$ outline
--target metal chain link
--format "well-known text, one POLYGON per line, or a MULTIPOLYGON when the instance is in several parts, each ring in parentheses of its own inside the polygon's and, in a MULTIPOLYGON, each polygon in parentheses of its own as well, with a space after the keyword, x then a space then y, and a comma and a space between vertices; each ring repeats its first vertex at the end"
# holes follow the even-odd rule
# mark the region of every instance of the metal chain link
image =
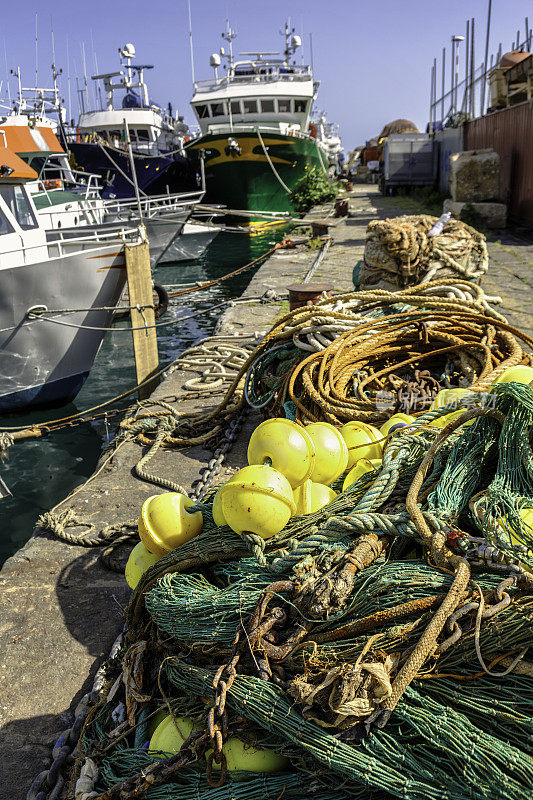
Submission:
POLYGON ((248 413, 248 409, 243 409, 235 418, 231 420, 223 435, 220 445, 214 450, 213 455, 206 467, 200 469, 201 478, 195 480, 192 484, 192 491, 188 494, 192 499, 201 500, 210 489, 216 476, 220 471, 225 458, 232 448, 248 413))

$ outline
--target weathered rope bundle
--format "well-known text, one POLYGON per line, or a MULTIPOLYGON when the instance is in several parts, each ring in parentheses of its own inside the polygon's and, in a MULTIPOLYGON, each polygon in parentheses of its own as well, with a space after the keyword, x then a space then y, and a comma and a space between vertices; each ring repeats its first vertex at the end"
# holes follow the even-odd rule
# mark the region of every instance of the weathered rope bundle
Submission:
MULTIPOLYGON (((296 366, 307 353, 322 351, 344 333, 351 332, 365 320, 382 318, 393 313, 411 312, 422 307, 427 311, 432 309, 444 315, 470 313, 483 317, 482 326, 488 326, 492 320, 506 324, 505 318, 491 307, 499 298, 487 297, 481 288, 465 281, 445 279, 433 281, 420 287, 412 287, 399 292, 377 290, 347 293, 319 301, 315 306, 296 309, 281 318, 263 340, 234 373, 222 399, 210 412, 186 412, 158 403, 146 402, 138 405, 133 415, 120 424, 126 434, 135 434, 140 442, 147 445, 178 447, 193 446, 215 440, 235 416, 246 406, 267 407, 277 397, 290 369, 296 366)), ((188 351, 176 362, 176 368, 188 363, 188 351)), ((520 332, 508 326, 504 330, 516 337, 521 336, 520 332)), ((216 392, 219 386, 209 389, 212 377, 208 375, 206 389, 216 392)), ((528 363, 529 356, 524 354, 520 363, 528 363)), ((196 351, 193 347, 194 367, 196 371, 196 351)), ((225 385, 230 374, 226 366, 225 385)), ((232 364, 237 363, 229 354, 232 364)), ((522 337, 528 344, 530 339, 522 337)))
POLYGON ((531 363, 531 354, 523 350, 519 341, 531 348, 533 340, 510 325, 490 308, 481 290, 474 286, 469 300, 459 298, 464 286, 453 286, 451 281, 436 281, 426 286, 395 293, 382 291, 353 293, 319 304, 313 309, 301 309, 282 319, 270 333, 250 369, 247 382, 247 399, 253 405, 267 408, 272 415, 284 415, 290 407, 299 421, 325 420, 336 424, 355 419, 371 422, 383 422, 393 410, 406 410, 416 416, 426 410, 435 394, 442 388, 461 386, 484 392, 498 376, 511 366, 531 363), (406 395, 416 395, 414 408, 402 408, 406 395))
POLYGON ((367 229, 364 258, 359 274, 361 289, 379 285, 383 288, 400 288, 430 281, 436 278, 456 277, 478 283, 487 270, 489 261, 485 236, 472 227, 453 219, 446 223, 441 233, 428 235, 438 218, 427 215, 412 215, 370 222, 367 229))
POLYGON ((199 536, 168 554, 144 574, 131 599, 123 658, 108 665, 109 691, 87 721, 81 740, 81 761, 91 765, 96 800, 221 800, 312 796, 320 800, 343 800, 359 796, 413 800, 523 800, 533 780, 530 746, 533 666, 527 655, 533 632, 533 577, 533 532, 520 512, 533 507, 533 472, 530 439, 533 429, 533 390, 520 384, 503 384, 441 431, 426 428, 427 421, 447 408, 423 414, 412 429, 397 430, 386 447, 381 469, 363 476, 319 513, 293 518, 283 531, 262 544, 214 525, 209 497, 203 502, 204 530, 199 536), (233 736, 288 758, 285 772, 227 774, 219 746, 233 736), (161 709, 195 723, 179 752, 169 757, 146 749, 150 722, 161 709))

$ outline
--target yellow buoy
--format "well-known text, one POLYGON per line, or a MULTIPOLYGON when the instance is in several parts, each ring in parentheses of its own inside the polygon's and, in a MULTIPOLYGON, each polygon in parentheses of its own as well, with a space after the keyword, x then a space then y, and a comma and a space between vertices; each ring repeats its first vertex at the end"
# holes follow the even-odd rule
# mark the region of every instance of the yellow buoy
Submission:
POLYGON ((383 436, 380 430, 373 426, 359 421, 352 421, 345 424, 340 430, 340 432, 346 443, 348 450, 347 469, 351 469, 356 462, 363 458, 370 459, 381 458, 383 450, 383 436))
MULTIPOLYGON (((455 403, 460 406, 457 411, 453 411, 431 422, 430 425, 436 427, 444 427, 462 414, 467 409, 458 403, 462 398, 473 393, 470 389, 459 387, 452 388, 441 390, 435 397, 430 406, 430 410, 434 410, 455 403)), ((473 419, 468 421, 465 425, 471 425, 475 420, 473 419)))
MULTIPOLYGON (((533 508, 521 508, 518 512, 525 527, 530 529, 530 535, 533 535, 533 508)), ((500 518, 498 522, 501 527, 508 536, 509 540, 512 545, 521 545, 523 544, 516 536, 510 527, 507 526, 505 520, 500 518)), ((526 562, 519 562, 520 566, 526 571, 531 573, 533 570, 526 562)))
POLYGON ((147 727, 147 734, 149 738, 151 738, 156 729, 163 720, 169 716, 167 708, 164 707, 159 709, 155 715, 148 720, 147 727))
POLYGON ((223 512, 222 507, 220 488, 215 495, 213 500, 212 511, 213 519, 216 525, 219 527, 226 525, 226 523, 223 512))
MULTIPOLYGON (((228 771, 245 771, 261 773, 275 773, 285 770, 289 766, 289 762, 287 758, 272 750, 256 748, 244 742, 236 737, 231 737, 223 744, 222 751, 226 757, 226 762, 228 771)), ((213 761, 213 769, 220 769, 220 766, 213 761)))
POLYGON ((178 753, 183 744, 193 731, 201 729, 189 718, 185 717, 175 716, 174 719, 169 714, 165 714, 164 718, 157 726, 151 737, 148 750, 153 751, 161 751, 173 755, 178 753))
POLYGON ((526 366, 516 366, 507 369, 494 381, 493 385, 510 382, 515 382, 530 385, 533 381, 533 368, 526 366))
POLYGON ((294 499, 296 507, 296 513, 299 515, 314 513, 322 508, 333 500, 337 496, 335 491, 326 485, 315 483, 308 479, 302 484, 294 489, 294 499))
POLYGON ((125 578, 130 588, 135 589, 143 574, 160 559, 160 556, 149 552, 143 543, 139 542, 132 550, 125 567, 125 578))
POLYGON ((313 482, 328 485, 337 479, 346 469, 348 458, 348 450, 344 439, 339 429, 328 423, 318 422, 306 426, 305 431, 312 440, 315 451, 315 460, 314 467, 309 477, 313 482))
POLYGON ((343 484, 343 491, 344 491, 366 473, 380 468, 382 464, 381 459, 360 459, 352 468, 345 478, 343 484))
POLYGON ((388 435, 393 427, 401 428, 413 424, 417 419, 413 416, 399 412, 392 415, 381 427, 380 432, 384 437, 388 435))
POLYGON ((195 502, 181 493, 169 492, 147 498, 143 505, 139 521, 139 533, 141 540, 149 552, 162 556, 192 539, 201 532, 203 521, 200 510, 190 514, 187 510, 195 502))
POLYGON ((280 532, 285 526, 296 509, 292 489, 286 477, 272 467, 261 465, 252 465, 239 470, 230 481, 219 489, 221 499, 222 513, 226 522, 236 533, 251 532, 266 539, 280 532))
POLYGON ((293 421, 283 418, 267 419, 259 425, 253 432, 248 445, 248 464, 253 465, 263 465, 268 458, 272 467, 282 473, 287 479, 293 488, 299 485, 309 478, 313 470, 315 461, 315 450, 312 442, 305 429, 293 421))

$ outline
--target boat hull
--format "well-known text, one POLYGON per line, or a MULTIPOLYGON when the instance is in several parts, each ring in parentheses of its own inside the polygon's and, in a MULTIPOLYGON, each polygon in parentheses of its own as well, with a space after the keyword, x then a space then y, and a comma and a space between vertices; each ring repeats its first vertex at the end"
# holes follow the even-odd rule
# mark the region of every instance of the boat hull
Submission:
POLYGON ((262 142, 256 132, 221 134, 206 134, 193 142, 186 148, 192 153, 203 149, 205 156, 206 202, 224 204, 230 209, 251 211, 282 212, 295 212, 290 200, 290 193, 299 181, 311 170, 327 170, 327 157, 315 140, 308 137, 279 134, 260 130, 262 142), (236 141, 236 147, 228 147, 230 139, 236 141), (267 148, 268 158, 263 149, 263 145, 267 148))
MULTIPOLYGON (((128 154, 117 149, 86 142, 70 142, 69 147, 79 168, 99 176, 104 186, 101 197, 129 198, 135 194, 132 182, 132 172, 128 154)), ((178 154, 171 155, 145 156, 135 153, 134 161, 138 185, 142 192, 149 195, 193 191, 197 190, 196 172, 188 159, 178 154)))
POLYGON ((179 236, 175 237, 161 258, 159 263, 173 263, 194 260, 200 257, 220 231, 220 228, 215 226, 206 224, 186 223, 182 231, 179 236))
POLYGON ((74 400, 90 371, 107 329, 112 321, 113 312, 95 309, 115 306, 124 287, 126 275, 123 247, 116 243, 44 261, 0 270, 0 413, 43 406, 58 405, 74 400), (92 310, 54 315, 56 319, 74 326, 91 326, 105 330, 92 330, 28 318, 27 309, 37 305, 45 305, 49 310, 88 308, 92 310))

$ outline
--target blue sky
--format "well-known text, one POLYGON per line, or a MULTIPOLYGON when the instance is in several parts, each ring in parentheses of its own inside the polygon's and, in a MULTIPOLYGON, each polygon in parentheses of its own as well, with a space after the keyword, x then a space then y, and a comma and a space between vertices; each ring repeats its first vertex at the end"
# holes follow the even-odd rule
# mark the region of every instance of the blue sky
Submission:
MULTIPOLYGON (((223 44, 221 37, 227 15, 238 36, 233 45, 237 52, 255 49, 279 50, 283 38, 277 34, 288 14, 299 33, 303 32, 305 55, 309 57, 309 35, 312 31, 315 74, 321 83, 317 105, 325 110, 332 121, 340 122, 344 146, 348 149, 379 133, 385 123, 400 116, 412 119, 423 129, 428 118, 430 68, 435 55, 440 60, 442 47, 446 45, 449 66, 451 34, 465 33, 466 18, 476 17, 476 63, 482 62, 488 0, 444 0, 430 4, 425 0, 294 0, 192 0, 196 79, 210 78, 209 55, 223 44)), ((193 120, 188 105, 191 95, 187 0, 157 0, 156 4, 141 0, 92 0, 82 5, 69 0, 52 0, 48 3, 26 0, 23 5, 5 4, 2 13, 2 32, 0 36, 0 79, 4 79, 1 95, 6 98, 4 40, 8 68, 22 66, 24 85, 33 85, 35 74, 35 15, 37 11, 39 85, 50 85, 51 42, 51 20, 54 28, 57 62, 67 74, 67 39, 69 46, 72 106, 77 113, 75 76, 83 77, 80 42, 85 42, 88 75, 95 73, 94 51, 100 73, 118 68, 118 47, 133 41, 137 50, 137 61, 156 65, 148 75, 151 96, 163 105, 170 100, 189 121, 193 120)), ((529 0, 493 0, 491 51, 495 52, 500 40, 508 50, 518 31, 524 36, 524 17, 528 12, 533 26, 533 3, 529 0)), ((61 82, 63 97, 69 98, 65 76, 61 82)))

